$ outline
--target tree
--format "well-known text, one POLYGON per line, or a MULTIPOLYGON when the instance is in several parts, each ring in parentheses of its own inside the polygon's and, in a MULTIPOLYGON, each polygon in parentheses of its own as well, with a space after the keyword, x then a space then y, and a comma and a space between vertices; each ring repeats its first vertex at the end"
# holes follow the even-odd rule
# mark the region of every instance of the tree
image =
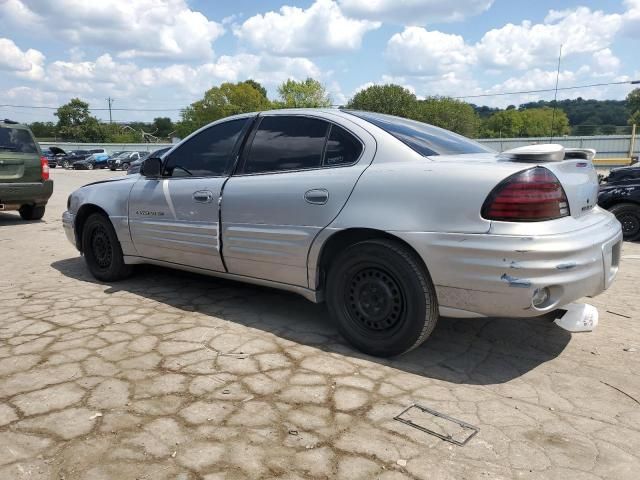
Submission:
POLYGON ((85 142, 96 142, 105 140, 105 134, 96 118, 90 115, 89 110, 89 104, 77 98, 73 98, 70 102, 58 108, 55 114, 58 118, 57 129, 61 136, 68 139, 85 142))
POLYGON ((56 136, 56 125, 52 122, 34 122, 29 125, 32 132, 35 137, 39 139, 47 138, 51 138, 56 136))
POLYGON ((477 137, 479 132, 480 118, 471 105, 465 102, 446 97, 429 97, 424 100, 418 101, 411 118, 450 130, 468 137, 477 137))
POLYGON ((256 90, 260 92, 266 99, 267 97, 267 92, 265 88, 258 82, 252 79, 249 79, 241 83, 244 83, 251 86, 256 90))
POLYGON ((214 87, 205 92, 204 98, 193 103, 182 111, 182 120, 176 126, 176 133, 182 138, 199 128, 213 121, 232 115, 242 113, 265 110, 271 107, 269 100, 258 90, 248 82, 239 82, 237 83, 223 83, 218 87, 214 87))
POLYGON ((521 136, 523 129, 523 119, 520 111, 512 109, 513 110, 505 110, 494 113, 484 122, 482 129, 482 136, 493 138, 509 138, 521 136))
POLYGON ((168 138, 171 133, 175 131, 175 126, 169 117, 158 117, 153 119, 153 123, 149 131, 153 133, 156 137, 164 138, 168 138))
POLYGON ((636 88, 630 92, 626 98, 626 102, 628 110, 630 115, 628 121, 630 125, 637 123, 640 118, 640 88, 636 88))
POLYGON ((381 113, 410 118, 414 116, 417 103, 416 96, 404 87, 392 84, 384 85, 373 85, 358 92, 347 104, 347 108, 381 113))
POLYGON ((517 110, 513 109, 501 111, 494 114, 484 122, 482 135, 488 137, 494 138, 527 137, 558 136, 566 135, 570 132, 569 121, 565 111, 556 108, 555 115, 553 109, 547 107, 542 108, 533 108, 522 110, 517 110))
POLYGON ((318 81, 308 77, 306 80, 300 82, 290 79, 282 83, 278 88, 279 100, 276 105, 283 108, 304 108, 327 107, 331 105, 331 100, 324 86, 318 81))

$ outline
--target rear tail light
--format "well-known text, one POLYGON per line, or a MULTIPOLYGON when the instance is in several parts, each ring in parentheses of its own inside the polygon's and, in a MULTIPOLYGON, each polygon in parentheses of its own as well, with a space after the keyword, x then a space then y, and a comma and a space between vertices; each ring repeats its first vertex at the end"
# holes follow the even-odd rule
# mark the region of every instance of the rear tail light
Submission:
POLYGON ((41 177, 42 181, 48 180, 50 176, 50 171, 47 158, 46 157, 42 157, 40 158, 41 168, 41 177))
POLYGON ((484 218, 490 220, 525 222, 541 221, 561 218, 569 215, 569 205, 564 189, 555 175, 545 167, 535 167, 528 170, 512 175, 496 186, 484 203, 481 213, 484 218))

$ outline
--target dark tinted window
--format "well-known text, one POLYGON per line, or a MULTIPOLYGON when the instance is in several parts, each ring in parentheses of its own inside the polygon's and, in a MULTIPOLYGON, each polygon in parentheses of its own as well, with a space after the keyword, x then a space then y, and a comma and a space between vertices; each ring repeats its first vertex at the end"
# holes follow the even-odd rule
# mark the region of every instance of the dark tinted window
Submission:
POLYGON ((350 113, 366 120, 391 134, 420 154, 425 156, 482 153, 496 153, 477 142, 447 130, 423 123, 389 115, 367 112, 351 111, 350 113))
POLYGON ((246 159, 244 173, 273 172, 287 170, 294 170, 320 167, 322 162, 322 156, 329 124, 321 120, 306 117, 290 116, 267 116, 262 119, 255 135, 246 159))
POLYGON ((362 150, 362 144, 352 135, 342 128, 336 125, 332 125, 327 142, 324 161, 324 166, 333 166, 353 164, 358 158, 362 150))
POLYGON ((180 177, 187 176, 217 176, 224 175, 230 167, 233 159, 231 155, 243 129, 249 119, 244 118, 225 122, 208 128, 190 139, 176 149, 169 157, 165 166, 164 174, 168 176, 180 177))
POLYGON ((0 152, 7 151, 12 151, 24 153, 37 153, 38 151, 35 143, 29 131, 22 129, 0 127, 0 152))

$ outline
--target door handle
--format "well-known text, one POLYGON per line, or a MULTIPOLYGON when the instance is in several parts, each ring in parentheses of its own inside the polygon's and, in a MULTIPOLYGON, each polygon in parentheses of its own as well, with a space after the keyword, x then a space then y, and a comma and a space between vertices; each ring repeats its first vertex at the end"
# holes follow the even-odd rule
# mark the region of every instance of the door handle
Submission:
POLYGON ((213 193, 209 191, 203 190, 201 191, 197 191, 193 193, 193 197, 194 201, 201 203, 209 203, 213 201, 213 193))
POLYGON ((304 197, 305 201, 312 204, 317 204, 322 205, 326 204, 329 198, 329 192, 325 189, 312 189, 305 192, 304 197))

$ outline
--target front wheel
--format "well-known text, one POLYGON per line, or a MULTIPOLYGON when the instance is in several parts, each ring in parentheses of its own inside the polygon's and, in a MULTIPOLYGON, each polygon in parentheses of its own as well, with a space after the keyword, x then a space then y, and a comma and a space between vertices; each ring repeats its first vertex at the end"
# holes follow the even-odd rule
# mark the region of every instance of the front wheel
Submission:
POLYGON ((630 241, 633 240, 640 239, 640 205, 629 203, 621 203, 613 206, 609 211, 614 214, 622 226, 623 238, 630 241))
POLYGON ((63 168, 68 169, 70 166, 70 162, 65 160, 62 164, 63 168))
POLYGON ((428 271, 413 251, 398 242, 383 239, 360 242, 349 247, 334 259, 329 268, 327 280, 327 302, 329 310, 343 336, 358 349, 367 354, 384 357, 395 356, 412 350, 425 341, 434 329, 439 315, 436 293, 428 271))
POLYGON ((87 169, 89 170, 93 170, 94 169, 94 165, 92 163, 88 163, 87 165, 87 169))
POLYGON ((128 171, 130 167, 130 164, 128 163, 123 163, 122 166, 122 170, 124 171, 128 171))
POLYGON ((115 231, 109 219, 105 216, 99 213, 94 213, 89 216, 84 225, 82 232, 82 243, 85 260, 89 269, 93 276, 99 280, 108 282, 120 280, 125 278, 131 274, 132 267, 124 263, 123 253, 115 231))
POLYGON ((44 216, 45 210, 45 206, 22 205, 19 209, 19 213, 22 219, 27 220, 40 220, 44 216))

